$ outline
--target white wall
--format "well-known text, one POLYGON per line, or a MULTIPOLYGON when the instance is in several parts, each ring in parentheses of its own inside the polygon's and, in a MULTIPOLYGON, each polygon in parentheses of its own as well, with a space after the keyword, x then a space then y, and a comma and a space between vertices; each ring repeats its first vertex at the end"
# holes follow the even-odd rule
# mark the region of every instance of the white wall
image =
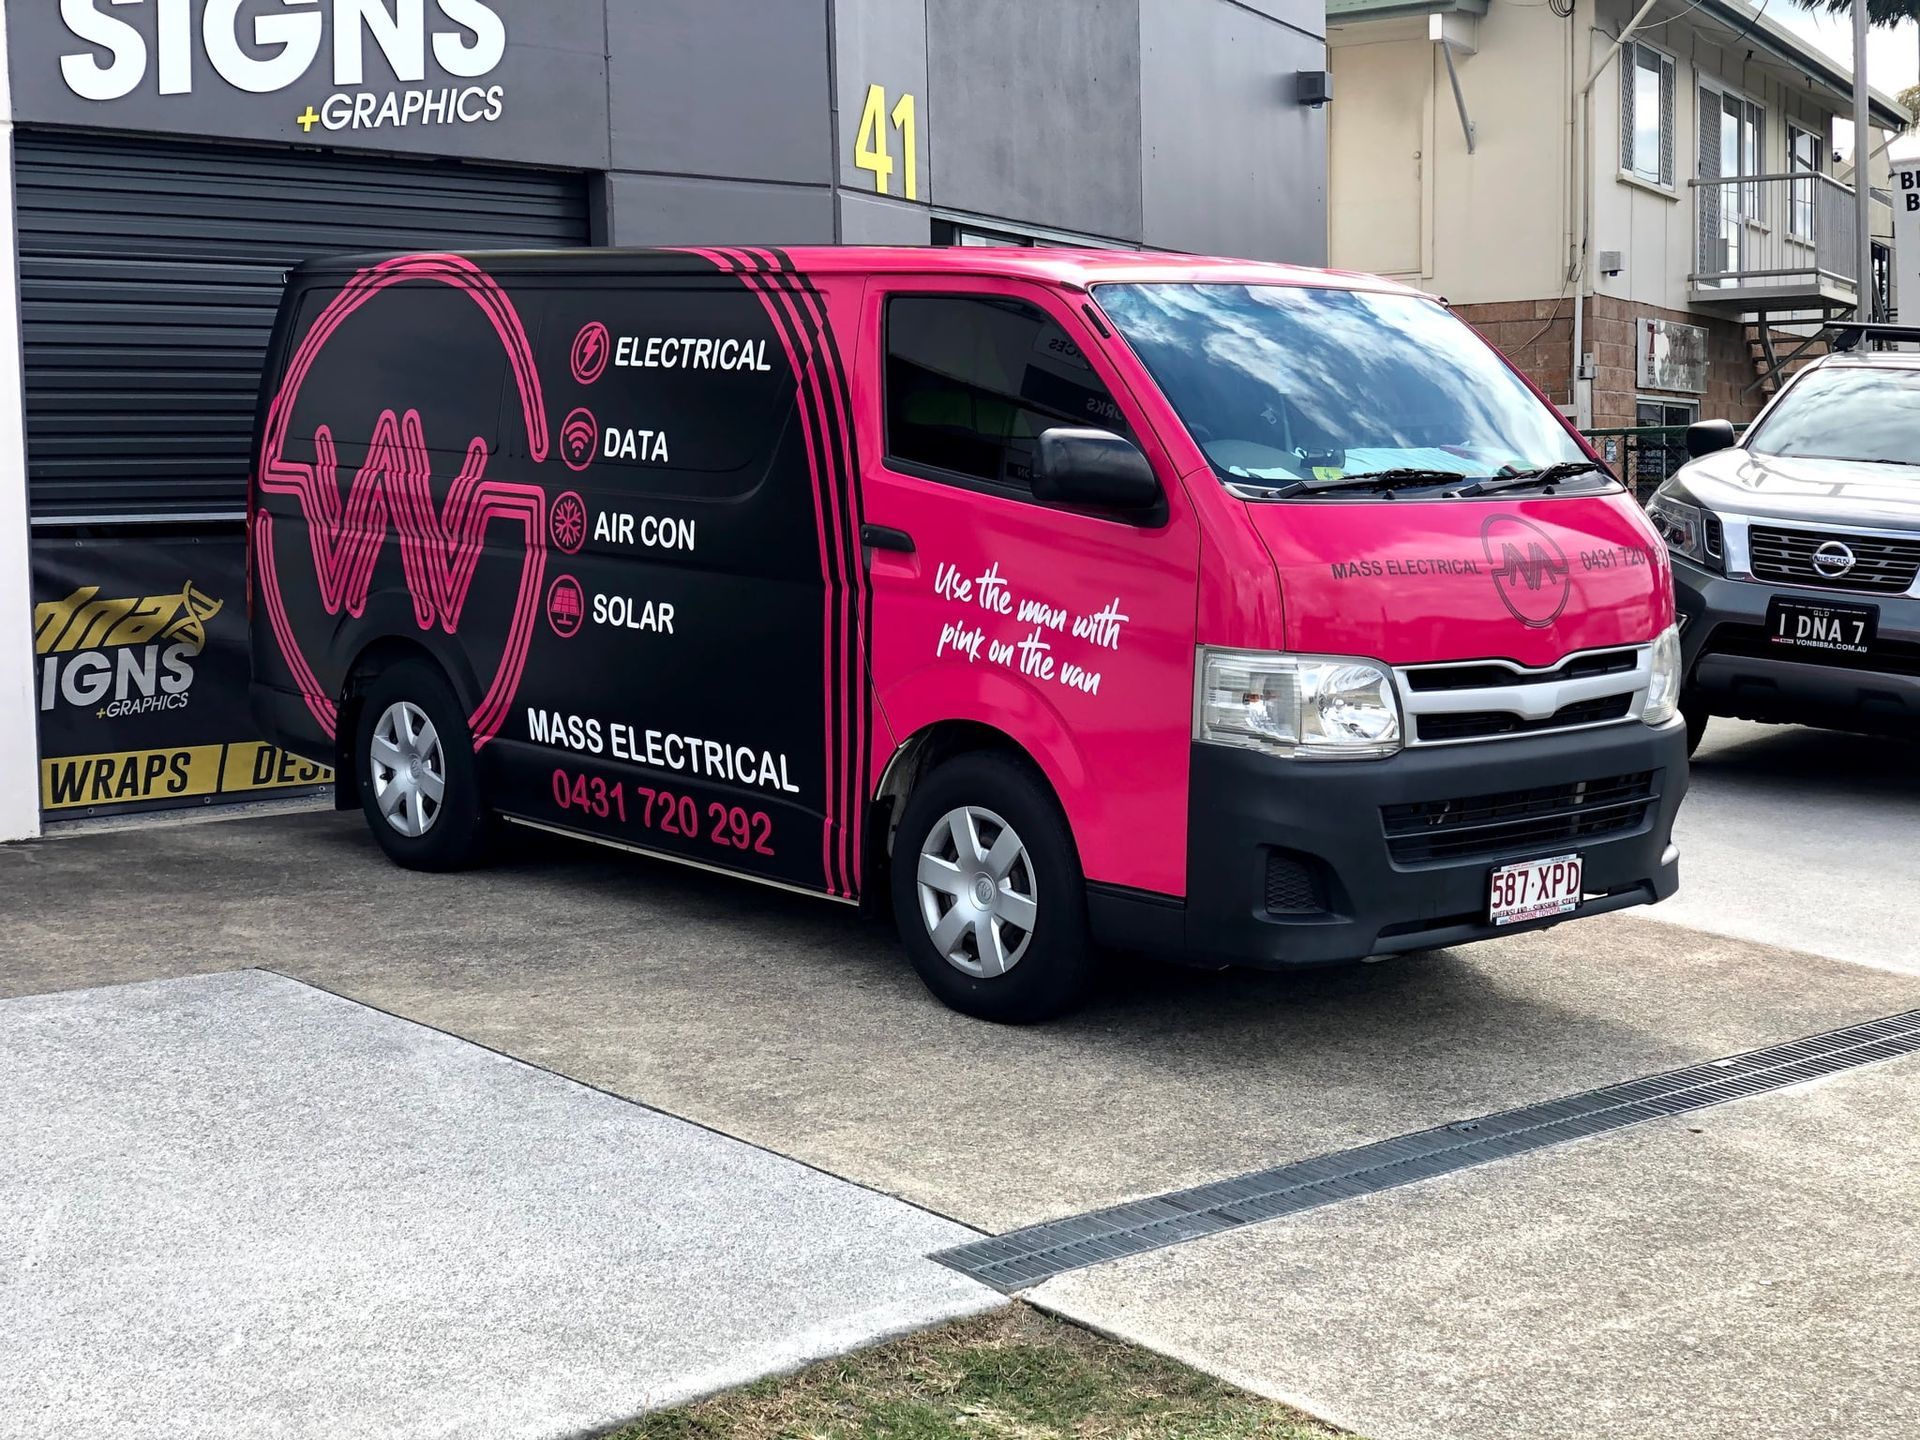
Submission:
POLYGON ((1572 24, 1544 6, 1497 5, 1471 28, 1478 50, 1454 58, 1476 139, 1470 156, 1444 58, 1428 34, 1426 17, 1330 27, 1329 42, 1335 89, 1330 130, 1332 265, 1392 274, 1459 303, 1550 298, 1562 292, 1567 254, 1569 69, 1572 24))
MULTIPOLYGON (((1689 308, 1689 277, 1696 265, 1695 193, 1686 182, 1698 175, 1700 86, 1707 79, 1759 103, 1765 111, 1763 172, 1776 175, 1787 171, 1787 122, 1791 120, 1825 139, 1831 173, 1832 103, 1810 92, 1803 77, 1747 46, 1715 44, 1716 34, 1695 32, 1683 20, 1650 29, 1641 39, 1676 58, 1675 183, 1671 193, 1620 178, 1622 52, 1594 88, 1592 125, 1594 169, 1592 251, 1622 251, 1624 269, 1614 278, 1594 273, 1593 288, 1599 293, 1675 310, 1689 308)), ((1583 61, 1589 68, 1600 61, 1639 5, 1631 0, 1597 0, 1595 26, 1588 31, 1583 61)))
POLYGON ((7 79, 5 0, 0 0, 0 841, 30 838, 38 833, 38 751, 33 686, 30 566, 18 294, 18 267, 13 194, 12 104, 7 79))
MULTIPOLYGON (((1471 29, 1478 50, 1455 61, 1478 143, 1469 156, 1442 56, 1421 18, 1335 25, 1328 31, 1335 90, 1330 131, 1331 264, 1393 275, 1462 303, 1551 299, 1563 293, 1570 250, 1572 158, 1571 96, 1639 7, 1639 0, 1581 0, 1572 19, 1556 16, 1548 5, 1495 4, 1471 29)), ((1696 250, 1694 194, 1686 182, 1697 173, 1697 96, 1701 77, 1716 78, 1765 106, 1766 173, 1785 172, 1788 117, 1831 141, 1834 105, 1783 64, 1695 28, 1679 1, 1654 12, 1645 39, 1676 57, 1675 184, 1667 193, 1620 178, 1620 59, 1616 58, 1594 86, 1591 104, 1592 251, 1619 250, 1626 264, 1618 277, 1590 276, 1598 293, 1670 309, 1686 309, 1696 250)))

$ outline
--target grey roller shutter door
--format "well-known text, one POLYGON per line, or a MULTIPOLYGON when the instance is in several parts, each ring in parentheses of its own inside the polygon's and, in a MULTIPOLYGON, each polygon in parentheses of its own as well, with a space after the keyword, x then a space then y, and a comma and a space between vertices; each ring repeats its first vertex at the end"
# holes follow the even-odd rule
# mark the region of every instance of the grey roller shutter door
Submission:
POLYGON ((590 243, 587 178, 578 174, 282 150, 22 131, 15 137, 30 501, 35 520, 188 517, 238 513, 243 506, 259 375, 285 271, 303 258, 354 251, 565 247, 590 243))

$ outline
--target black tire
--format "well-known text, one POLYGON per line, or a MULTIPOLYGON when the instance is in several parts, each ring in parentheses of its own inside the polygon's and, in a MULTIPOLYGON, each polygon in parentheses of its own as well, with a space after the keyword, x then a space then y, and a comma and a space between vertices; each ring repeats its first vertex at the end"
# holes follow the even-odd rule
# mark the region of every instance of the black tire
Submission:
POLYGON ((479 787, 467 714, 444 676, 430 662, 403 660, 380 674, 366 694, 357 716, 354 759, 362 810, 376 841, 393 862, 412 871, 447 872, 468 868, 485 856, 490 830, 479 787), (374 739, 389 711, 400 705, 411 706, 433 725, 441 761, 441 797, 430 805, 430 820, 420 835, 408 835, 389 820, 383 808, 382 784, 392 796, 391 769, 374 756, 374 739))
MULTIPOLYGON (((894 840, 891 874, 894 909, 901 938, 913 966, 932 993, 951 1008, 979 1019, 1023 1025, 1054 1018, 1079 1007, 1091 991, 1095 971, 1087 927, 1084 879, 1066 821, 1052 795, 1031 768, 1008 756, 973 752, 950 760, 931 772, 910 795, 894 840), (1005 883, 1033 900, 1034 922, 1031 931, 996 928, 995 934, 1020 945, 1012 964, 1001 974, 986 976, 969 973, 936 947, 922 904, 918 864, 930 837, 947 816, 969 807, 1002 818, 1026 853, 1005 883)), ((984 842, 992 821, 980 832, 984 842)))
POLYGON ((1689 758, 1693 755, 1701 743, 1710 717, 1709 712, 1698 703, 1683 696, 1680 708, 1686 724, 1689 758))

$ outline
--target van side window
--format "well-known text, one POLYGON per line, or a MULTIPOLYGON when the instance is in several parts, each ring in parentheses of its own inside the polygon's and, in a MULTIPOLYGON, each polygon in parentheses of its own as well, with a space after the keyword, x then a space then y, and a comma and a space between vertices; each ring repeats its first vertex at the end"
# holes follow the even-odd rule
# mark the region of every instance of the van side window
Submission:
POLYGON ((1033 459, 1039 434, 1056 426, 1102 428, 1130 436, 1121 411, 1078 347, 1055 322, 1030 303, 1000 297, 904 296, 891 299, 887 308, 886 439, 892 461, 943 471, 1023 493, 1030 491, 1033 459))

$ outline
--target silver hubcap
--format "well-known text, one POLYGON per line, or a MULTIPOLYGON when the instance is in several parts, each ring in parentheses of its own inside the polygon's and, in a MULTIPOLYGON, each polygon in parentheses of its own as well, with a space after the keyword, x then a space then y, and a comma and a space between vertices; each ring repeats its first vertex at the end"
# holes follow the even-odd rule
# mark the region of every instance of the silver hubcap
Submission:
POLYGON ((422 710, 403 700, 387 708, 373 730, 369 761, 379 811, 398 833, 417 839, 431 830, 441 809, 446 779, 444 751, 434 726, 422 710))
POLYGON ((936 949, 955 967, 978 979, 1002 975, 1020 961, 1029 947, 1036 918, 1036 884, 1030 859, 1017 833, 1000 817, 980 807, 962 807, 949 812, 933 826, 918 860, 918 892, 923 919, 936 949))

